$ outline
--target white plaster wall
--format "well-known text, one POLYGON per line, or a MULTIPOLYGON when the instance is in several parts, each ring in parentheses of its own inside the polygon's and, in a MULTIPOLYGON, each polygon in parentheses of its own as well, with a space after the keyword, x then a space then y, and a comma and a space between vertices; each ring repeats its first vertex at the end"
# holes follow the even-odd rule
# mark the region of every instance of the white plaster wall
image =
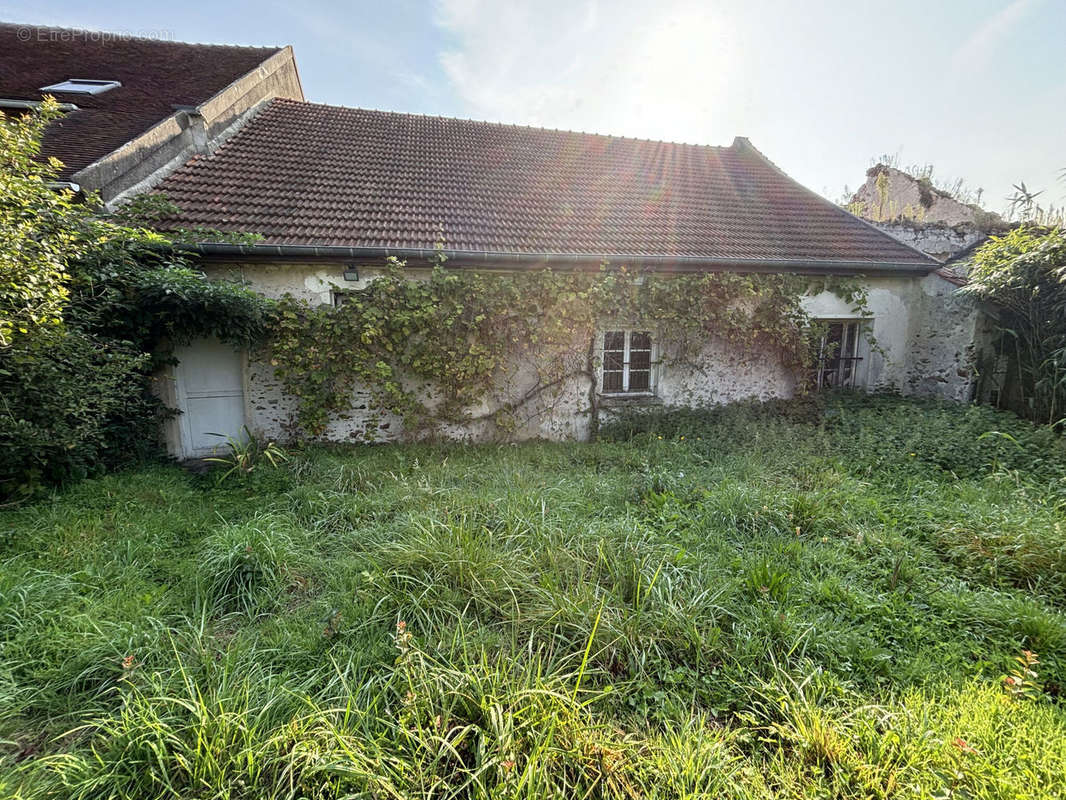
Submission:
POLYGON ((870 277, 865 280, 867 296, 864 310, 858 310, 832 292, 824 291, 804 299, 803 308, 813 318, 838 320, 867 319, 866 336, 860 344, 859 353, 863 360, 859 378, 869 389, 904 391, 907 373, 908 350, 914 309, 920 297, 919 278, 909 277, 870 277))
POLYGON ((776 354, 742 349, 719 340, 712 340, 707 343, 695 360, 695 364, 664 364, 660 367, 657 396, 666 406, 703 406, 718 405, 748 399, 766 399, 791 396, 795 389, 794 377, 776 354))
MULTIPOLYGON (((867 279, 867 308, 861 313, 831 292, 824 291, 805 298, 802 305, 812 317, 828 319, 869 318, 868 327, 876 346, 864 341, 859 348, 864 361, 858 378, 870 388, 922 393, 939 393, 963 399, 955 381, 923 380, 926 362, 914 363, 912 348, 920 341, 919 358, 934 362, 938 374, 949 374, 971 328, 963 319, 947 339, 936 339, 947 290, 934 283, 942 278, 876 277, 867 279)), ((663 364, 658 367, 655 402, 668 406, 705 406, 752 398, 790 397, 795 390, 793 375, 773 353, 747 352, 711 338, 697 360, 697 367, 663 364)), ((580 374, 567 381, 560 391, 537 395, 513 415, 518 427, 505 435, 517 439, 540 438, 559 440, 588 438, 595 406, 602 419, 624 405, 611 398, 593 397, 591 375, 580 374)), ((331 303, 331 290, 361 288, 381 272, 361 265, 359 282, 345 282, 340 264, 245 264, 211 268, 212 276, 240 277, 266 296, 277 297, 287 293, 313 303, 331 303)), ((282 391, 264 354, 252 352, 248 357, 246 398, 248 426, 254 432, 284 441, 292 436, 296 402, 282 391)), ((502 400, 522 396, 535 386, 535 371, 517 362, 502 379, 494 400, 468 410, 474 422, 460 426, 449 426, 435 433, 449 438, 483 441, 502 436, 492 417, 502 400)), ((367 425, 372 411, 366 391, 355 390, 349 410, 331 420, 324 438, 335 441, 357 441, 368 437, 367 425)), ((372 435, 379 442, 402 437, 401 421, 385 415, 372 435)), ((414 280, 426 276, 427 271, 411 270, 414 280)), ((961 305, 949 313, 960 313, 961 305)))

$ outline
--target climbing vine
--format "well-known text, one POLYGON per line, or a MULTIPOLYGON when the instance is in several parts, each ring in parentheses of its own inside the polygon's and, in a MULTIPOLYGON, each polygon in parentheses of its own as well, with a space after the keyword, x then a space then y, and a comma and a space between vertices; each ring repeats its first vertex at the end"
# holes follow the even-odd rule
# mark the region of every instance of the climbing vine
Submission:
POLYGON ((295 424, 305 434, 320 436, 333 416, 347 413, 357 386, 368 392, 372 420, 364 434, 370 439, 382 414, 397 415, 408 432, 428 432, 443 425, 489 420, 504 432, 520 424, 523 410, 542 411, 561 395, 570 378, 585 376, 595 385, 594 343, 596 331, 606 324, 654 326, 662 362, 700 367, 699 355, 709 339, 716 339, 754 357, 772 355, 796 371, 806 365, 808 320, 799 302, 806 292, 826 288, 861 301, 858 286, 844 283, 813 286, 810 276, 740 273, 656 274, 603 264, 598 270, 534 270, 505 273, 448 269, 441 254, 428 273, 414 276, 401 261, 389 259, 381 275, 362 288, 345 294, 343 305, 317 307, 289 296, 280 300, 268 357, 283 388, 298 400, 295 424))

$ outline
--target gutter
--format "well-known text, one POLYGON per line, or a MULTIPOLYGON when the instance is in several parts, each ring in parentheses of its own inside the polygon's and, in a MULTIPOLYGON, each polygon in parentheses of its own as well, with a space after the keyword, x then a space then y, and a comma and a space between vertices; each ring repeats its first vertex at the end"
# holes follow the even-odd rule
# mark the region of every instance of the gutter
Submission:
POLYGON ((390 257, 427 264, 442 253, 452 267, 509 270, 521 266, 561 266, 573 268, 595 268, 604 262, 619 263, 651 270, 686 273, 713 271, 760 272, 791 272, 803 274, 882 275, 926 275, 940 267, 938 263, 925 264, 892 262, 796 259, 732 259, 696 256, 675 256, 620 254, 530 253, 448 250, 439 251, 431 248, 320 246, 315 245, 200 243, 191 245, 175 245, 176 249, 212 260, 254 259, 273 262, 382 260, 390 257))

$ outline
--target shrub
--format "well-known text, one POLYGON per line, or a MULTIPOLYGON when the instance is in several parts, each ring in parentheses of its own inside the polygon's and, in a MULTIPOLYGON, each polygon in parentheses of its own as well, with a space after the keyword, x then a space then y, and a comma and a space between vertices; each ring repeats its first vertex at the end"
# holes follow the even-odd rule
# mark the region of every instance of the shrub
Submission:
POLYGON ((72 331, 64 334, 56 332, 0 350, 0 496, 32 494, 40 485, 64 482, 119 465, 152 447, 158 439, 156 426, 162 408, 150 395, 144 368, 149 357, 124 344, 72 331))
POLYGON ((1007 356, 1010 369, 1004 395, 1009 407, 1030 419, 1043 423, 1058 423, 1066 414, 1066 231, 1058 228, 1048 229, 1032 225, 1022 225, 1001 237, 993 236, 974 255, 964 291, 997 307, 997 325, 1001 338, 1000 350, 1007 356))

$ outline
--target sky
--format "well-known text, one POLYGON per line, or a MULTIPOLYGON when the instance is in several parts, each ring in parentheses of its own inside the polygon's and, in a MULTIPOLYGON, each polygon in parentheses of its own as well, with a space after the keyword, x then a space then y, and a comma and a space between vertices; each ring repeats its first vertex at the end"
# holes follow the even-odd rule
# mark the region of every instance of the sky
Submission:
POLYGON ((985 207, 1002 211, 1017 181, 1044 192, 1041 203, 1066 204, 1066 46, 1066 0, 702 0, 393 0, 389 3, 306 0, 240 2, 185 0, 179 5, 129 0, 0 0, 0 20, 115 31, 194 42, 293 46, 306 98, 315 102, 487 120, 701 144, 726 145, 743 135, 795 179, 835 200, 863 182, 865 170, 885 153, 904 166, 931 164, 941 184, 963 178, 970 189, 982 189, 985 207))

